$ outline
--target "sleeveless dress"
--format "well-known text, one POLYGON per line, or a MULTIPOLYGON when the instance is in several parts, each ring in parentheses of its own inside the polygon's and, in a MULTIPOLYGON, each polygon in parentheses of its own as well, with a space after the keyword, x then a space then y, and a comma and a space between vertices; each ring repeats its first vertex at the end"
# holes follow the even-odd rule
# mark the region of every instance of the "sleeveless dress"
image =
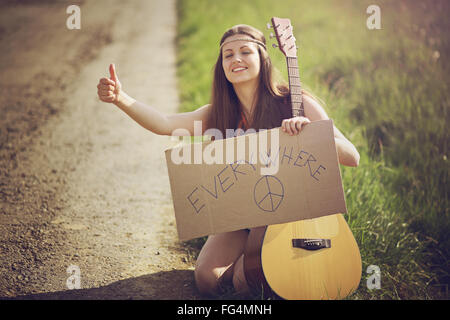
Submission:
MULTIPOLYGON (((285 99, 284 100, 284 104, 279 107, 278 107, 280 112, 281 118, 280 122, 277 126, 281 126, 281 124, 282 120, 292 118, 292 110, 287 98, 285 99)), ((240 118, 236 127, 236 129, 241 129, 245 131, 249 129, 248 126, 248 122, 242 110, 240 110, 240 118)))

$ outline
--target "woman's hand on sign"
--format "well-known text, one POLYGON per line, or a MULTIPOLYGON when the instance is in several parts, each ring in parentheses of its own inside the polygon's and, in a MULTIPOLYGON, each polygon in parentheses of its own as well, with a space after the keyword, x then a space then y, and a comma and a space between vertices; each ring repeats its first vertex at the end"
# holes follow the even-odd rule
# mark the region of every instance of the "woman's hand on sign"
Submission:
POLYGON ((288 119, 284 119, 281 124, 282 130, 290 135, 295 135, 299 134, 303 127, 307 124, 311 122, 308 118, 300 116, 296 117, 295 117, 288 119))
POLYGON ((118 78, 115 68, 115 64, 110 64, 109 69, 110 74, 110 78, 103 77, 99 80, 99 84, 97 85, 98 91, 98 95, 101 101, 112 103, 117 102, 119 98, 121 91, 121 84, 118 78))

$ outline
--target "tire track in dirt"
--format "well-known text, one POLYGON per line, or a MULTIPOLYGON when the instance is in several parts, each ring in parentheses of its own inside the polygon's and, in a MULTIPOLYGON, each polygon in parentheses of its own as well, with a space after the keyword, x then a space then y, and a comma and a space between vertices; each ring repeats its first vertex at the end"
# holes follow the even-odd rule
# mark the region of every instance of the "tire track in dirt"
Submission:
MULTIPOLYGON (((196 299, 197 295, 193 281, 193 264, 187 251, 177 241, 174 216, 163 150, 172 144, 169 138, 155 135, 139 126, 114 106, 100 102, 96 96, 96 85, 100 77, 106 75, 109 63, 114 62, 124 89, 131 95, 168 113, 176 112, 178 105, 176 87, 174 39, 176 23, 175 2, 131 1, 124 5, 119 1, 82 2, 82 28, 76 36, 68 31, 53 32, 53 38, 48 42, 31 44, 34 54, 23 54, 23 60, 1 67, 10 73, 29 72, 29 78, 16 81, 16 93, 11 95, 12 102, 27 82, 42 100, 34 101, 32 94, 22 103, 33 104, 35 109, 41 108, 45 99, 49 105, 59 105, 47 115, 38 115, 28 139, 12 139, 3 142, 11 148, 1 162, 13 163, 6 158, 15 153, 15 164, 2 177, 2 200, 0 249, 2 254, 0 286, 0 296, 35 299, 196 299), (81 290, 68 290, 65 283, 69 275, 66 270, 69 265, 78 265, 81 273, 81 290), (58 62, 58 49, 68 55, 58 62), (43 74, 49 75, 47 82, 40 80, 43 74), (36 50, 48 52, 47 56, 38 54, 36 50), (22 189, 24 194, 17 198, 22 189)), ((64 4, 38 8, 50 25, 59 19, 66 19, 64 4)), ((26 40, 31 36, 28 31, 15 36, 26 40)), ((19 126, 15 132, 22 132, 25 128, 19 126)), ((15 84, 2 78, 2 83, 15 84)))

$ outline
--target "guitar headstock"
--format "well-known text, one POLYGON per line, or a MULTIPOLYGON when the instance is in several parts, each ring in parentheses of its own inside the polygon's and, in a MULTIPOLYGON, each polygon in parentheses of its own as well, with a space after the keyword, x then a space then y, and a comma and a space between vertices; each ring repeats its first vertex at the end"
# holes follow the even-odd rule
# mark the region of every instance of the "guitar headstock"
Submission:
POLYGON ((293 34, 293 28, 291 24, 290 19, 285 19, 274 17, 272 17, 271 22, 267 24, 268 29, 273 28, 275 34, 274 36, 272 32, 270 37, 276 37, 277 41, 278 41, 278 45, 273 44, 273 48, 278 47, 283 53, 287 57, 297 57, 297 53, 296 40, 293 34))

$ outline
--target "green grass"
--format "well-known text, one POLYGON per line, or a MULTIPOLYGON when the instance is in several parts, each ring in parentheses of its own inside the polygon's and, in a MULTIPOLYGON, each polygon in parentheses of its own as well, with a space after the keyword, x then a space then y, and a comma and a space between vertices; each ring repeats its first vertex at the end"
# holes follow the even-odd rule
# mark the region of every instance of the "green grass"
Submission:
MULTIPOLYGON (((359 288, 349 299, 437 299, 448 298, 445 292, 449 282, 449 257, 448 164, 447 135, 446 125, 449 121, 448 109, 450 104, 448 62, 448 40, 444 38, 436 45, 429 45, 433 34, 420 37, 413 31, 421 29, 420 21, 436 20, 441 28, 445 20, 438 12, 422 11, 418 23, 413 13, 387 1, 378 1, 382 16, 382 30, 367 30, 366 25, 366 8, 372 1, 317 1, 313 3, 288 0, 281 5, 277 2, 265 1, 236 1, 178 0, 177 5, 179 22, 177 43, 178 49, 177 68, 182 111, 192 110, 209 102, 213 67, 219 52, 219 40, 228 27, 241 23, 250 24, 265 32, 265 25, 272 16, 291 18, 297 40, 300 70, 303 86, 325 102, 324 107, 337 126, 356 146, 361 155, 359 168, 341 167, 348 211, 346 217, 360 248, 364 271, 359 288), (366 286, 366 267, 373 264, 381 268, 381 289, 369 291, 366 286), (440 50, 442 58, 436 59, 436 52, 440 50)), ((277 50, 269 49, 273 63, 287 80, 284 56, 277 50)), ((190 243, 198 250, 205 238, 190 243)))

